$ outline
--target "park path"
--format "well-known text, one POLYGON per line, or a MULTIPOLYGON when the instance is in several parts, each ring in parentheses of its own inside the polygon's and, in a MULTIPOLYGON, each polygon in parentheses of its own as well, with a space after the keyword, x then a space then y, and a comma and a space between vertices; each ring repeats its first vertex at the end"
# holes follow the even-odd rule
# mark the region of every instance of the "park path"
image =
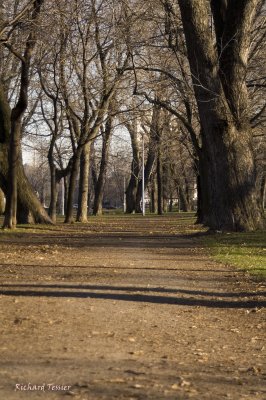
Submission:
POLYGON ((88 225, 60 225, 50 230, 39 229, 0 236, 0 399, 11 400, 51 399, 98 400, 155 400, 170 399, 223 400, 262 400, 266 398, 265 339, 265 286, 260 282, 254 282, 244 273, 212 261, 201 246, 196 229, 186 217, 119 217, 110 217, 94 220, 88 225))

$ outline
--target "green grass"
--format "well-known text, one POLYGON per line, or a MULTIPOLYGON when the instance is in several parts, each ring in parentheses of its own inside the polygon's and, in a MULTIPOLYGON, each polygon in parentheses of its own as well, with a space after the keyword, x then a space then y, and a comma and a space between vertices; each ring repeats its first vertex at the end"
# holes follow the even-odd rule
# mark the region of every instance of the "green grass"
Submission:
POLYGON ((265 279, 266 277, 266 236, 265 231, 257 231, 259 232, 241 233, 237 233, 217 234, 209 236, 205 236, 204 241, 205 245, 210 248, 210 252, 213 258, 218 261, 227 264, 235 266, 250 273, 250 274, 258 276, 265 279))

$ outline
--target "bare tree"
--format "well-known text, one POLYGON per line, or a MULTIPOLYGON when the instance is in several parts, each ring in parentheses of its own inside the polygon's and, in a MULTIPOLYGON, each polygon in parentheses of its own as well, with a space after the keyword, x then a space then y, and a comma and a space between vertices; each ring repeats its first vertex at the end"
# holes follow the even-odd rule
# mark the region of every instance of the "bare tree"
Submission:
POLYGON ((248 95, 246 83, 246 78, 252 26, 255 18, 257 8, 261 2, 257 0, 250 0, 230 2, 212 1, 210 3, 203 0, 179 0, 181 14, 192 78, 198 107, 202 133, 202 144, 203 156, 200 161, 200 173, 203 186, 205 214, 205 224, 214 229, 247 230, 257 229, 262 226, 262 214, 255 185, 256 179, 256 172, 252 142, 252 132, 249 118, 248 95), (213 18, 214 31, 211 35, 210 20, 210 14, 213 18))
POLYGON ((72 30, 65 34, 65 48, 62 54, 62 61, 61 68, 63 97, 67 111, 70 125, 76 137, 76 145, 70 178, 67 207, 66 222, 73 222, 73 197, 79 169, 81 166, 80 175, 80 190, 78 216, 78 221, 87 222, 88 176, 90 143, 100 134, 100 128, 108 116, 109 104, 124 73, 128 60, 128 56, 125 47, 120 48, 111 35, 113 29, 112 10, 105 1, 99 4, 93 0, 86 2, 79 2, 74 5, 73 13, 72 30), (70 60, 71 64, 66 65, 66 59, 70 60), (80 164, 81 156, 83 162, 80 164))
MULTIPOLYGON (((6 194, 7 201, 4 227, 11 228, 16 227, 17 217, 17 209, 19 209, 19 216, 21 221, 32 221, 50 223, 51 221, 42 207, 28 183, 22 166, 21 155, 21 141, 22 119, 28 104, 28 96, 30 68, 33 51, 37 41, 36 32, 36 25, 39 17, 42 1, 27 2, 20 10, 15 10, 17 13, 9 22, 4 20, 1 29, 1 39, 2 45, 20 62, 20 71, 16 68, 11 69, 9 78, 4 80, 0 87, 0 93, 1 134, 2 140, 1 153, 2 151, 1 179, 2 187, 6 194), (8 84, 13 77, 14 72, 19 78, 19 89, 15 103, 11 110, 7 95, 7 90, 8 84), (25 25, 26 36, 23 50, 16 46, 16 40, 12 40, 21 32, 19 23, 26 13, 27 19, 23 21, 25 25)), ((10 103, 14 102, 14 94, 10 99, 10 103)), ((22 22, 21 26, 24 27, 22 22)))
POLYGON ((109 114, 105 123, 101 130, 102 138, 102 146, 100 166, 98 175, 94 185, 94 194, 93 215, 102 215, 102 206, 104 190, 104 186, 108 164, 109 153, 111 137, 113 129, 114 119, 114 115, 112 115, 112 103, 110 103, 109 114))

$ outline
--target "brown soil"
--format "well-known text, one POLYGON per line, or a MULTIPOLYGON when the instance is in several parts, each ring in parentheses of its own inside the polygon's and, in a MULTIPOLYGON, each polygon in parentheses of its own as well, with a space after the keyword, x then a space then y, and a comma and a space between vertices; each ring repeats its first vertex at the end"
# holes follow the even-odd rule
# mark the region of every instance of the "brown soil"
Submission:
POLYGON ((118 219, 110 216, 85 225, 60 225, 52 229, 19 230, 14 234, 4 233, 0 234, 0 315, 1 319, 0 364, 0 399, 7 400, 34 399, 116 400, 181 399, 213 400, 232 399, 237 400, 266 399, 265 340, 265 287, 262 282, 252 280, 244 273, 212 261, 200 244, 194 227, 185 226, 182 217, 160 218, 123 217, 118 219))

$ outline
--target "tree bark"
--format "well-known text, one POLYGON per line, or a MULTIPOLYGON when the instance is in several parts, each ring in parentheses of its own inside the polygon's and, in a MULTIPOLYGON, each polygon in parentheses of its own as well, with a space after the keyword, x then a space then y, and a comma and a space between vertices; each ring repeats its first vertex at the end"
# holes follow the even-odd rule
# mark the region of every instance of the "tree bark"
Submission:
POLYGON ((163 185, 162 174, 161 155, 159 150, 157 157, 157 195, 158 215, 163 215, 163 185))
MULTIPOLYGON (((160 115, 161 107, 155 104, 153 107, 153 113, 151 125, 150 130, 150 136, 148 153, 144 171, 144 186, 145 190, 146 190, 152 171, 157 154, 161 136, 161 128, 159 124, 160 115)), ((141 214, 142 210, 141 206, 142 192, 142 178, 138 183, 136 198, 136 212, 141 214)))
POLYGON ((0 215, 4 214, 5 210, 5 202, 6 202, 4 193, 0 188, 0 215))
MULTIPOLYGON (((21 150, 19 147, 19 156, 17 162, 17 193, 18 197, 17 218, 17 223, 38 223, 51 224, 52 222, 40 202, 33 190, 25 174, 22 163, 21 150)), ((0 84, 0 187, 7 196, 8 166, 8 154, 9 140, 11 128, 11 111, 3 88, 0 84)))
POLYGON ((35 223, 52 224, 52 221, 43 207, 40 201, 36 196, 34 191, 29 183, 24 171, 21 159, 18 164, 17 174, 18 180, 18 193, 17 222, 21 224, 31 224, 35 223))
POLYGON ((136 127, 130 128, 130 127, 126 125, 131 137, 132 153, 131 174, 129 182, 126 191, 126 213, 134 213, 136 209, 136 195, 137 191, 138 179, 140 171, 140 167, 139 150, 137 138, 137 133, 136 129, 133 129, 136 127))
MULTIPOLYGON (((24 54, 18 57, 21 62, 20 85, 18 99, 11 113, 11 126, 9 142, 8 157, 8 184, 6 210, 3 228, 7 228, 11 229, 16 227, 17 221, 18 182, 18 172, 20 155, 22 122, 22 118, 27 108, 28 102, 29 75, 30 69, 30 65, 33 51, 36 44, 36 39, 35 30, 32 28, 26 40, 24 54)), ((36 0, 33 5, 33 9, 31 15, 32 19, 35 23, 40 11, 43 0, 36 0)))
POLYGON ((9 148, 8 157, 8 166, 9 164, 8 173, 8 186, 7 197, 6 210, 4 222, 4 227, 11 229, 16 227, 17 221, 17 184, 18 166, 18 162, 20 151, 21 124, 21 117, 16 117, 12 111, 11 116, 11 131, 9 148))
POLYGON ((67 198, 66 209, 65 223, 74 223, 73 205, 76 186, 80 164, 81 155, 83 148, 81 146, 77 148, 75 153, 73 157, 73 161, 69 179, 68 192, 67 198))
POLYGON ((48 155, 48 159, 50 171, 50 196, 49 215, 54 223, 56 222, 56 208, 58 193, 58 185, 56 177, 56 167, 54 163, 53 152, 54 145, 56 138, 55 134, 51 141, 49 150, 48 155))
POLYGON ((88 223, 88 207, 89 185, 89 178, 90 162, 90 158, 91 142, 88 142, 83 148, 81 156, 80 165, 80 170, 79 191, 78 206, 77 215, 77 219, 76 217, 77 222, 88 223))
POLYGON ((202 198, 202 190, 201 186, 202 186, 201 182, 201 178, 199 174, 198 174, 196 178, 197 196, 197 203, 196 220, 196 224, 202 224, 204 221, 203 212, 202 207, 203 209, 202 198))
POLYGON ((50 166, 50 180, 51 178, 50 185, 50 196, 51 194, 49 209, 48 213, 50 217, 54 224, 56 221, 56 209, 58 196, 59 184, 56 179, 56 169, 53 165, 52 169, 50 166))
POLYGON ((150 212, 153 213, 158 213, 158 196, 157 179, 157 174, 153 174, 152 177, 151 186, 150 193, 151 191, 150 199, 151 203, 150 212))
POLYGON ((104 186, 107 168, 109 152, 110 143, 112 130, 112 117, 108 117, 103 135, 102 151, 100 167, 98 178, 95 186, 95 190, 93 210, 93 215, 102 215, 102 206, 104 186))
POLYGON ((195 95, 198 107, 202 133, 202 150, 203 154, 200 172, 202 188, 202 193, 207 192, 204 198, 204 223, 212 229, 217 230, 254 230, 263 226, 262 210, 259 203, 255 185, 256 179, 256 173, 252 143, 252 134, 248 116, 248 100, 245 80, 247 65, 250 31, 258 0, 239 0, 232 2, 223 2, 225 9, 223 13, 213 6, 213 12, 217 43, 222 43, 221 47, 214 48, 209 25, 209 17, 210 11, 206 0, 179 0, 180 7, 195 95))
POLYGON ((265 209, 265 205, 266 189, 266 179, 264 175, 262 179, 261 178, 260 190, 260 194, 263 211, 265 209))

